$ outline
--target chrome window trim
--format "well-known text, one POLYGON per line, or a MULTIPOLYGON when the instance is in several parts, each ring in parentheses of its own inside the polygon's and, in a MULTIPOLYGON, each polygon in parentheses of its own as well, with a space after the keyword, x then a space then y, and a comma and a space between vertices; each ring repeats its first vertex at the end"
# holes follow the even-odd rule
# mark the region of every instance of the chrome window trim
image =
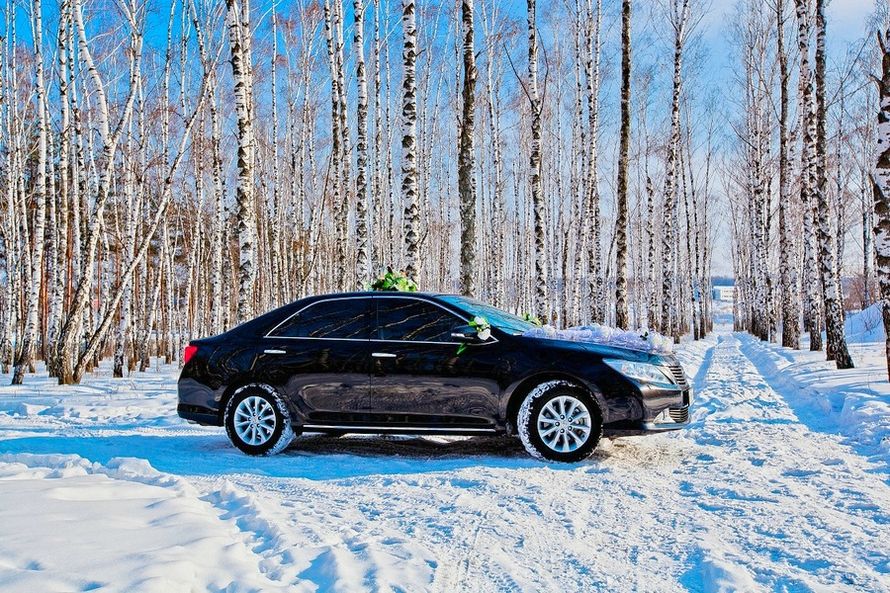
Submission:
MULTIPOLYGON (((447 345, 460 345, 464 342, 451 342, 408 340, 393 340, 346 338, 333 338, 302 336, 275 336, 271 334, 294 317, 309 308, 318 304, 340 300, 368 299, 381 298, 397 298, 410 299, 434 305, 452 315, 459 321, 464 321, 454 312, 436 301, 411 295, 395 294, 375 294, 370 296, 360 295, 325 298, 306 305, 286 318, 274 327, 263 337, 267 339, 302 340, 343 341, 389 343, 422 344, 447 345)), ((472 345, 481 346, 497 343, 498 339, 492 336, 488 341, 472 345)), ((371 328, 376 330, 376 321, 371 328)))
POLYGON ((307 309, 319 304, 341 300, 368 299, 373 298, 369 296, 351 296, 349 297, 338 297, 324 298, 308 304, 304 306, 284 319, 270 330, 263 338, 292 339, 309 339, 330 340, 353 341, 368 341, 364 339, 350 338, 315 338, 307 336, 276 336, 270 335, 288 322, 294 317, 307 309))

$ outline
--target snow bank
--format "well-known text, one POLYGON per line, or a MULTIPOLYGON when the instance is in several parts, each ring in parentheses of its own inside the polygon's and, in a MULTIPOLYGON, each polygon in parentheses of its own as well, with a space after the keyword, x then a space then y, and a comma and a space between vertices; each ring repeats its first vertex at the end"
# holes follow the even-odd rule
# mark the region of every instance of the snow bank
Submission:
POLYGON ((109 590, 133 593, 187 593, 197 591, 224 591, 228 593, 295 590, 267 578, 258 568, 256 557, 231 524, 218 520, 214 507, 197 498, 193 489, 181 479, 157 473, 144 459, 119 459, 105 467, 73 455, 37 455, 19 454, 0 457, 0 489, 3 493, 3 503, 0 507, 0 590, 12 592, 109 590))
POLYGON ((585 342, 646 352, 663 354, 672 352, 672 340, 646 328, 632 331, 596 324, 564 329, 557 329, 548 325, 527 331, 523 335, 528 337, 554 339, 578 342, 585 342))
POLYGON ((875 303, 863 310, 848 316, 845 322, 845 332, 848 343, 864 343, 883 342, 885 338, 882 317, 882 309, 880 303, 875 303))
MULTIPOLYGON (((842 434, 863 453, 890 468, 890 386, 888 382, 883 337, 880 343, 850 343, 850 349, 856 369, 838 370, 833 362, 826 361, 824 352, 796 351, 760 341, 746 334, 738 334, 749 356, 770 383, 780 391, 802 421, 814 429, 842 434)), ((857 324, 863 320, 855 317, 847 322, 857 324)), ((867 330, 856 335, 865 336, 867 330)), ((866 314, 871 308, 861 312, 866 314)))

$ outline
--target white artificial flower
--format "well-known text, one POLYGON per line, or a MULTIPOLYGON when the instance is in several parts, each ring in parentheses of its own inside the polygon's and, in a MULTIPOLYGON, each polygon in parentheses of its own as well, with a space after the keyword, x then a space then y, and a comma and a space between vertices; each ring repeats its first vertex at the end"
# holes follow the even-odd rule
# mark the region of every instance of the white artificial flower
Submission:
POLYGON ((486 322, 484 318, 480 316, 475 316, 473 320, 474 324, 478 326, 482 326, 486 324, 486 322))
POLYGON ((491 332, 490 328, 485 328, 485 329, 478 331, 477 335, 479 339, 483 341, 487 341, 491 336, 491 332))

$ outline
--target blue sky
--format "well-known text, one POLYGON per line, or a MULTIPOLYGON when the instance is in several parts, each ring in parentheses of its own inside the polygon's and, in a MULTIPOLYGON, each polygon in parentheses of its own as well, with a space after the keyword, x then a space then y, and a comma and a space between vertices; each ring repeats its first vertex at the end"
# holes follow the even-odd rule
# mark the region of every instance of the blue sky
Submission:
MULTIPOLYGON (((866 32, 867 19, 875 10, 875 0, 828 0, 826 15, 828 26, 827 45, 831 60, 842 60, 849 46, 863 37, 866 32)), ((726 38, 728 34, 728 26, 734 15, 737 0, 711 0, 710 11, 699 26, 709 53, 710 68, 704 75, 715 84, 725 83, 730 80, 735 67, 726 38)), ((789 4, 793 4, 793 0, 784 0, 789 4)), ((791 39, 790 43, 796 43, 796 39, 791 39)))
MULTIPOLYGON (((708 66, 701 74, 707 86, 722 86, 730 87, 736 65, 727 39, 729 24, 734 16, 737 0, 712 0, 710 11, 699 26, 708 55, 708 66)), ((867 21, 875 8, 875 0, 828 0, 826 15, 828 26, 827 42, 830 63, 842 61, 851 44, 859 42, 867 32, 867 21)), ((715 249, 714 274, 732 275, 732 260, 728 225, 724 225, 715 249)), ((854 271, 861 255, 861 247, 852 240, 847 240, 848 273, 854 271)), ((718 182, 714 189, 720 194, 721 189, 718 182)), ((793 0, 785 1, 793 6, 793 0)), ((796 39, 791 39, 791 43, 796 43, 796 39)), ((687 93, 695 90, 687 88, 687 93)))

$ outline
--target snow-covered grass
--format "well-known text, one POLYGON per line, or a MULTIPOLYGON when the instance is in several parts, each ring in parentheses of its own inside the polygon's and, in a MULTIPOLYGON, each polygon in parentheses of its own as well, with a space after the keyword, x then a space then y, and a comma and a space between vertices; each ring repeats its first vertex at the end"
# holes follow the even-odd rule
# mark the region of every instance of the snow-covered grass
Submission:
POLYGON ((232 449, 221 430, 182 423, 175 415, 175 368, 161 366, 127 379, 111 379, 106 366, 78 387, 59 387, 38 373, 16 389, 0 374, 0 591, 234 591, 604 591, 767 591, 890 592, 890 489, 887 482, 887 387, 876 343, 854 346, 857 370, 838 374, 816 354, 784 351, 723 329, 717 335, 676 349, 696 389, 692 426, 685 432, 605 441, 589 461, 575 465, 548 465, 527 457, 517 440, 496 438, 303 437, 277 458, 249 458, 232 449))

